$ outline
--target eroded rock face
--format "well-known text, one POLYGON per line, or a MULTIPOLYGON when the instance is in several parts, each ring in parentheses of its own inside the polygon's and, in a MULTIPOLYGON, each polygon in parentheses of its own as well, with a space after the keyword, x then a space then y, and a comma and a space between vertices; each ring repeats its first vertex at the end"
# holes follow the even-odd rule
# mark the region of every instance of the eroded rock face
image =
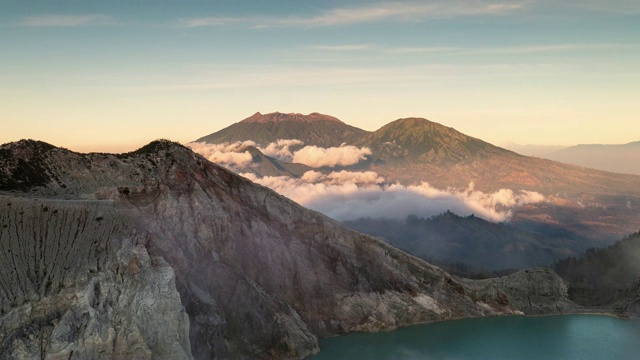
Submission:
POLYGON ((535 268, 520 271, 504 277, 473 281, 465 279, 461 280, 468 287, 470 296, 481 301, 495 301, 519 310, 528 315, 555 314, 576 312, 580 307, 568 300, 568 288, 563 279, 550 269, 544 268, 535 268))
POLYGON ((136 234, 127 218, 119 215, 110 202, 32 200, 7 197, 0 198, 0 359, 22 359, 47 357, 52 359, 121 358, 150 359, 154 356, 176 359, 190 359, 191 353, 188 335, 189 321, 176 289, 173 269, 160 257, 150 257, 145 246, 146 238, 136 234))
MULTIPOLYGON (((17 328, 38 330, 51 328, 52 343, 45 351, 54 354, 102 354, 109 344, 126 356, 158 356, 169 353, 187 357, 189 342, 194 358, 303 358, 319 351, 317 338, 349 332, 389 330, 405 325, 451 319, 519 313, 528 309, 522 294, 527 294, 534 309, 547 291, 535 283, 544 277, 478 282, 455 278, 434 266, 398 250, 374 238, 345 229, 336 222, 211 163, 180 145, 160 140, 128 155, 78 154, 55 148, 44 151, 40 162, 50 178, 48 183, 12 192, 11 197, 41 197, 63 199, 79 213, 68 213, 70 223, 82 218, 92 232, 56 231, 61 220, 45 217, 32 205, 37 232, 2 236, 2 240, 30 238, 37 243, 43 233, 55 233, 34 249, 57 247, 89 254, 75 265, 62 260, 63 270, 40 271, 48 266, 46 257, 21 271, 38 275, 24 280, 24 295, 3 295, 3 318, 28 304, 45 303, 49 315, 43 320, 30 314, 17 328), (64 301, 53 301, 69 291, 77 307, 63 307, 64 301), (165 321, 174 334, 162 333, 159 321, 165 321), (171 293, 173 283, 170 268, 175 274, 175 285, 180 296, 171 293), (63 341, 71 336, 57 334, 73 334, 74 346, 63 341), (167 336, 169 345, 160 345, 159 339, 167 336), (188 315, 188 320, 175 301, 179 301, 188 315), (74 330, 82 322, 93 325, 74 330), (189 327, 188 342, 185 335, 184 325, 189 327)), ((8 336, 6 349, 24 349, 39 344, 35 336, 28 347, 8 336)), ((2 149, 29 155, 29 142, 2 149)), ((1 165, 0 170, 9 178, 16 168, 1 165)), ((26 263, 41 256, 25 252, 26 263)), ((7 217, 17 216, 15 207, 4 211, 7 217)), ((548 298, 566 295, 551 289, 548 298)), ((13 277, 3 269, 2 281, 13 277)))

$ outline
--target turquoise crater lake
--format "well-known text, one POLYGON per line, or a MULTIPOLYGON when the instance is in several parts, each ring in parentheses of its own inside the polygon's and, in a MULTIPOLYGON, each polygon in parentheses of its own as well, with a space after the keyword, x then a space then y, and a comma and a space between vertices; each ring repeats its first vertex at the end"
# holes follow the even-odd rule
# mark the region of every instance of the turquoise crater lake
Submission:
POLYGON ((580 315, 529 317, 519 316, 471 319, 420 325, 402 328, 392 332, 378 333, 355 333, 339 337, 320 340, 320 354, 310 358, 314 360, 333 359, 372 359, 415 360, 419 359, 474 360, 482 359, 499 360, 521 360, 559 359, 574 360, 640 359, 640 320, 625 320, 607 316, 580 315))

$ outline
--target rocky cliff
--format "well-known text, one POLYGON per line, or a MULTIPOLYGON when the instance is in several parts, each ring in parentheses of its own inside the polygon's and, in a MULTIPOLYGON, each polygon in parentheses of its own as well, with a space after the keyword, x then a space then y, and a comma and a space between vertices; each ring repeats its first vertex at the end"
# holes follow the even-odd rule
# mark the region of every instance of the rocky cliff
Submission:
POLYGON ((188 335, 189 320, 176 290, 174 271, 162 258, 150 256, 145 247, 146 237, 135 232, 129 219, 118 214, 111 201, 65 201, 15 198, 2 196, 0 203, 0 359, 27 359, 32 358, 73 359, 123 357, 141 359, 161 358, 188 359, 191 353, 188 335))
POLYGON ((612 306, 615 311, 619 312, 622 316, 638 319, 640 319, 640 278, 630 284, 624 291, 619 291, 616 297, 617 299, 614 301, 612 306))
POLYGON ((129 154, 79 154, 34 141, 24 141, 0 146, 0 190, 2 194, 2 236, 0 240, 1 338, 3 354, 20 358, 43 354, 67 358, 91 356, 197 358, 303 358, 318 351, 317 338, 353 331, 379 331, 416 323, 524 312, 560 312, 564 309, 547 305, 547 301, 564 301, 565 292, 553 290, 548 292, 536 281, 558 281, 552 273, 534 279, 516 274, 510 280, 476 281, 455 278, 436 267, 396 249, 376 239, 346 229, 335 222, 205 160, 179 144, 159 140, 129 154))
POLYGON ((472 298, 488 302, 494 301, 506 303, 528 315, 536 315, 570 313, 578 312, 582 309, 568 299, 568 288, 565 282, 554 272, 550 269, 544 268, 534 268, 520 271, 504 277, 472 281, 465 279, 459 279, 469 289, 468 293, 472 298))

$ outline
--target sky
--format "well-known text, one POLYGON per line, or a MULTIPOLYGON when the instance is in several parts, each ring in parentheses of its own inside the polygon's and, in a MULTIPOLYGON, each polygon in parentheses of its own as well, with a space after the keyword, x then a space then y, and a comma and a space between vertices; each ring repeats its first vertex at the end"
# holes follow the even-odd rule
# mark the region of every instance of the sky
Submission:
POLYGON ((585 143, 626 143, 640 140, 640 0, 533 0, 361 1, 357 0, 257 1, 67 1, 0 1, 0 144, 28 137, 78 151, 130 151, 160 137, 186 143, 240 121, 256 112, 325 113, 361 128, 373 131, 400 117, 423 117, 500 146, 509 140, 520 144, 569 145, 585 143))

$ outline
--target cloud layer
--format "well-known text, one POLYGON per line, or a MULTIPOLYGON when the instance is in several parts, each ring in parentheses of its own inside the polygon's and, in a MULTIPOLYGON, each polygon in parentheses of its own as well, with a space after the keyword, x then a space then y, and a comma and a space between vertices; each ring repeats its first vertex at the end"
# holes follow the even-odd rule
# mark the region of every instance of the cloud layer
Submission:
POLYGON ((526 7, 527 1, 513 1, 505 2, 477 0, 451 0, 447 1, 425 2, 403 1, 387 2, 363 5, 364 6, 337 8, 310 16, 266 17, 206 17, 179 19, 180 26, 191 27, 236 25, 243 25, 256 28, 273 27, 318 27, 341 26, 384 21, 419 21, 429 19, 436 19, 466 16, 491 16, 508 14, 526 7))
MULTIPOLYGON (((426 182, 417 185, 407 186, 387 183, 384 177, 372 171, 359 172, 342 170, 328 173, 312 170, 306 172, 299 178, 284 176, 271 176, 259 177, 251 173, 242 173, 241 175, 255 182, 270 188, 302 205, 323 213, 339 221, 354 220, 360 218, 392 218, 403 219, 410 215, 422 217, 430 217, 448 210, 462 216, 473 214, 487 220, 497 222, 507 221, 512 217, 513 209, 525 204, 545 201, 545 197, 537 192, 523 191, 515 192, 509 188, 490 193, 475 190, 472 182, 466 189, 436 189, 426 182)), ((199 153, 211 161, 227 166, 237 172, 252 166, 252 155, 246 150, 246 146, 254 146, 266 154, 284 161, 291 161, 305 164, 312 167, 327 167, 356 164, 372 153, 369 149, 346 146, 327 148, 321 148, 314 146, 304 146, 300 140, 279 140, 263 148, 259 147, 252 141, 219 144, 193 143, 188 144, 195 152, 199 153)))
POLYGON ((50 15, 45 15, 31 16, 23 18, 19 26, 36 27, 75 27, 86 26, 109 25, 114 24, 114 20, 110 16, 101 14, 69 15, 56 15, 52 14, 50 15))
POLYGON ((354 165, 365 159, 367 155, 371 155, 371 150, 365 147, 360 148, 349 145, 343 145, 339 147, 324 148, 316 146, 303 146, 303 141, 292 139, 282 139, 260 148, 255 142, 251 141, 217 144, 198 143, 196 142, 187 144, 194 151, 204 156, 213 162, 239 167, 248 166, 251 162, 252 157, 244 148, 248 146, 256 147, 264 154, 286 162, 300 163, 314 168, 344 166, 354 165))
POLYGON ((365 160, 367 155, 371 155, 371 150, 365 147, 361 148, 349 145, 343 145, 339 147, 322 148, 315 146, 307 146, 293 153, 292 161, 295 163, 301 163, 315 168, 322 167, 347 166, 356 164, 363 160, 365 160))
POLYGON ((195 142, 187 144, 193 151, 205 157, 210 161, 234 168, 240 168, 245 167, 251 164, 253 157, 249 152, 244 149, 248 146, 255 146, 256 144, 252 141, 244 141, 246 142, 241 142, 217 144, 211 144, 195 142))
POLYGON ((360 173, 341 171, 324 175, 310 170, 299 179, 287 177, 258 177, 253 174, 240 174, 251 180, 268 187, 302 205, 320 212, 339 221, 354 220, 360 218, 390 218, 403 219, 410 215, 422 217, 430 217, 448 210, 462 216, 473 214, 490 221, 499 222, 507 221, 511 218, 514 208, 525 204, 546 201, 542 194, 526 191, 515 192, 509 189, 502 189, 493 193, 485 193, 474 189, 472 182, 465 190, 449 189, 445 190, 437 189, 425 182, 412 186, 405 186, 398 184, 383 184, 384 179, 373 172, 360 173))

